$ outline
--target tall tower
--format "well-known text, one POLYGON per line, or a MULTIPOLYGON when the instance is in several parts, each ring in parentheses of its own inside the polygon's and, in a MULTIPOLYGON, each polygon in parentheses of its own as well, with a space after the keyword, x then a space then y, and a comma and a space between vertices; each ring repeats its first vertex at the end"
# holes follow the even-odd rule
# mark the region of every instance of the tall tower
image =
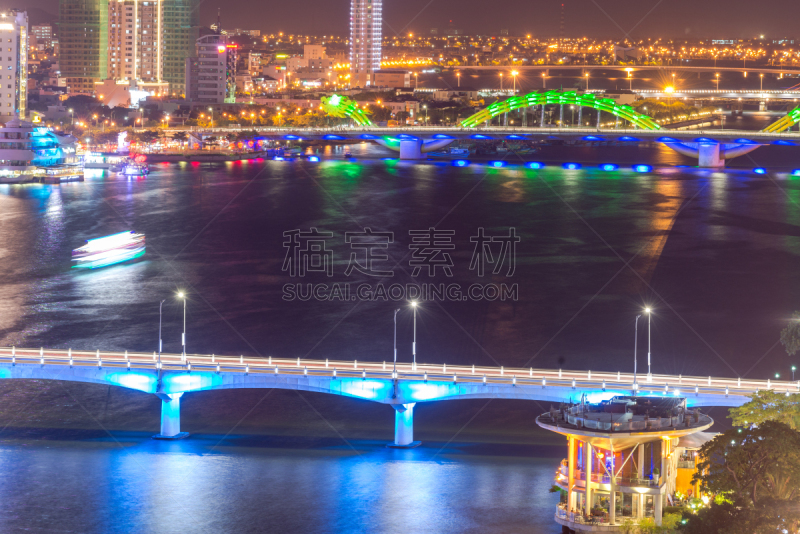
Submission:
POLYGON ((350 83, 351 87, 366 87, 371 85, 373 73, 380 69, 382 36, 382 0, 351 0, 350 35, 350 83))
POLYGON ((560 17, 560 24, 558 44, 558 51, 561 52, 563 51, 564 31, 565 31, 564 24, 564 5, 562 2, 561 6, 560 17))
POLYGON ((0 70, 8 74, 3 76, 3 83, 9 87, 2 86, 0 94, 0 122, 4 123, 17 118, 25 120, 27 112, 27 87, 28 29, 28 20, 26 11, 13 11, 0 13, 0 40, 5 48, 0 49, 3 53, 8 49, 8 54, 0 58, 0 70))
POLYGON ((108 42, 108 18, 109 4, 108 0, 59 0, 59 15, 58 32, 60 51, 59 65, 62 75, 67 78, 67 85, 71 92, 93 93, 96 82, 107 78, 108 42))

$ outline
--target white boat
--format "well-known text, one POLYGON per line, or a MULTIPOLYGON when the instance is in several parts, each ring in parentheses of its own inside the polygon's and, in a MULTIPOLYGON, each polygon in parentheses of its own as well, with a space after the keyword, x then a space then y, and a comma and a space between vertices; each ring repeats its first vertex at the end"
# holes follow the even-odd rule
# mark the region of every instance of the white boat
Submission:
POLYGON ((149 174, 149 167, 146 163, 140 162, 126 162, 122 167, 118 174, 129 176, 143 176, 149 174))
POLYGON ((87 241, 86 245, 72 251, 72 260, 77 263, 72 268, 94 269, 112 265, 141 257, 145 252, 145 235, 128 231, 87 241))

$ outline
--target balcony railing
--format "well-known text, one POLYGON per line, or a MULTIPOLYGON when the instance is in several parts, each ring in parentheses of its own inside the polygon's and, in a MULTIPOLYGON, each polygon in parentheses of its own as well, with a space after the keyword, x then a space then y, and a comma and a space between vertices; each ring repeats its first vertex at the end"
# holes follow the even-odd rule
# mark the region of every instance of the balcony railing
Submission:
MULTIPOLYGON (((633 487, 660 487, 663 481, 663 477, 659 476, 653 476, 653 478, 647 477, 615 477, 614 481, 615 485, 633 487)), ((595 483, 606 484, 611 484, 611 477, 606 473, 592 473, 591 477, 591 481, 595 483)), ((581 470, 575 470, 574 475, 576 480, 586 481, 586 472, 581 470)), ((568 471, 562 468, 561 474, 568 477, 568 471)))

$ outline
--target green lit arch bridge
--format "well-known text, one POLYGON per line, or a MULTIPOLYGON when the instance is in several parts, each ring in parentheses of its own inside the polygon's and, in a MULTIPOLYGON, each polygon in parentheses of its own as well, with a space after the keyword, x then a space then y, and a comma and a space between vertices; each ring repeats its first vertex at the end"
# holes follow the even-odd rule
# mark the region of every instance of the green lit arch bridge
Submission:
POLYGON ((571 402, 586 394, 592 399, 609 398, 615 395, 666 395, 686 397, 690 406, 741 406, 755 391, 768 389, 789 394, 800 391, 800 382, 647 374, 634 375, 628 372, 492 367, 399 362, 394 369, 391 362, 292 359, 168 354, 34 349, 0 348, 0 379, 24 379, 57 380, 119 386, 158 396, 162 401, 160 433, 155 438, 177 439, 188 435, 180 430, 180 399, 185 394, 220 389, 256 388, 298 390, 343 396, 390 405, 395 413, 395 446, 413 446, 413 411, 417 403, 464 399, 511 399, 549 403, 571 402))

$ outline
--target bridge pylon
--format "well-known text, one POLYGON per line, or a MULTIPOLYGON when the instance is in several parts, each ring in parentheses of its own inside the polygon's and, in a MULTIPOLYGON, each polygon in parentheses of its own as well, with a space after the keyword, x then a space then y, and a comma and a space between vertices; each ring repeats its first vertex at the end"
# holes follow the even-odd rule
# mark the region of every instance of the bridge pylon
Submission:
POLYGON ((387 447, 394 448, 401 448, 405 449, 417 447, 421 444, 421 441, 414 441, 413 436, 413 411, 416 403, 409 403, 405 404, 393 404, 392 406, 395 410, 395 440, 391 443, 387 444, 387 447))
POLYGON ((159 393, 155 394, 161 399, 161 420, 160 433, 153 436, 153 439, 166 440, 176 440, 183 439, 189 436, 189 432, 180 432, 180 399, 183 393, 159 393))

